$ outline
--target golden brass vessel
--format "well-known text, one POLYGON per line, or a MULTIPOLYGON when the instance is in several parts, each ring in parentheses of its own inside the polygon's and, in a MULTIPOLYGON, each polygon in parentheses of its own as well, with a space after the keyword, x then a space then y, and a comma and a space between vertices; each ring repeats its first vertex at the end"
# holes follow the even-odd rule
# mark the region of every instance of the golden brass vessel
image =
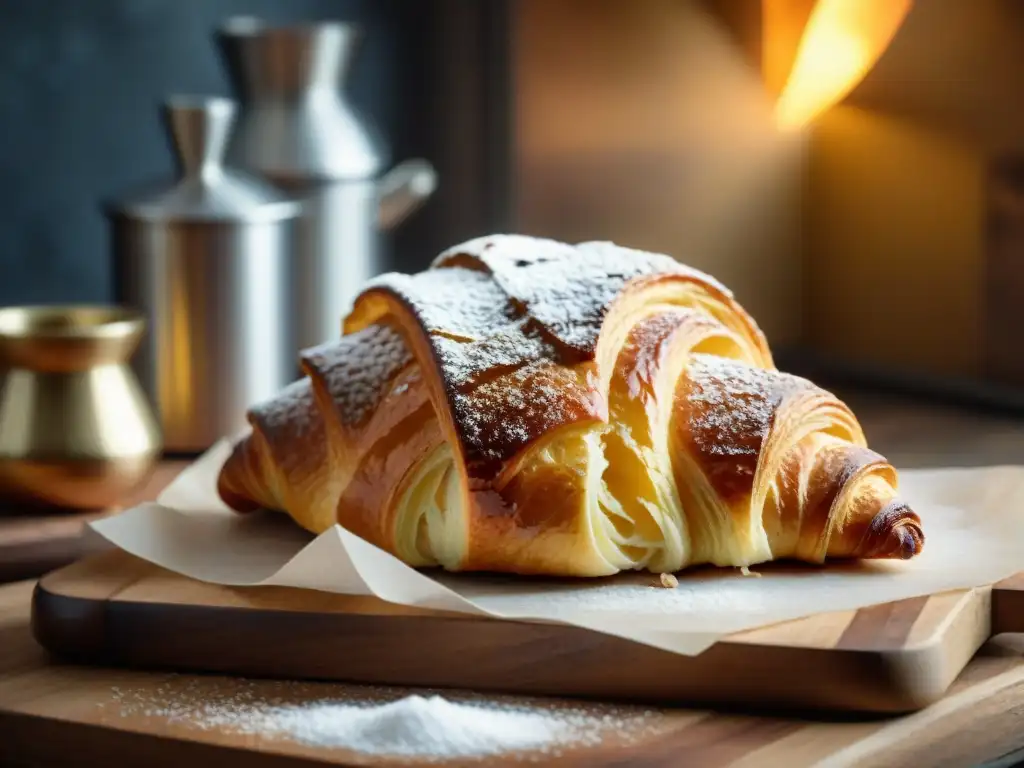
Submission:
POLYGON ((161 435, 153 411, 128 363, 147 328, 143 315, 123 308, 94 306, 41 306, 0 308, 0 497, 80 510, 110 507, 149 478, 161 450, 161 435))

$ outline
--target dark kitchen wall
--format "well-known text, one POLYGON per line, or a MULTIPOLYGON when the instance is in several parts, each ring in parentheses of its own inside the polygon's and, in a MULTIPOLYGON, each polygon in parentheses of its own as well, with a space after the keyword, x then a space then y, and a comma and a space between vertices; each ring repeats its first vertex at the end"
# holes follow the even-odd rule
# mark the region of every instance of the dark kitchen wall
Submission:
POLYGON ((107 225, 100 208, 101 201, 141 182, 173 173, 173 161, 158 114, 161 101, 173 92, 229 94, 229 86, 212 39, 214 29, 229 15, 255 15, 273 22, 324 19, 352 20, 364 24, 367 35, 351 76, 350 91, 354 103, 381 128, 390 141, 395 159, 422 152, 417 126, 427 99, 422 63, 430 13, 430 4, 401 0, 19 0, 5 0, 0 11, 0 304, 108 301, 112 295, 107 225))

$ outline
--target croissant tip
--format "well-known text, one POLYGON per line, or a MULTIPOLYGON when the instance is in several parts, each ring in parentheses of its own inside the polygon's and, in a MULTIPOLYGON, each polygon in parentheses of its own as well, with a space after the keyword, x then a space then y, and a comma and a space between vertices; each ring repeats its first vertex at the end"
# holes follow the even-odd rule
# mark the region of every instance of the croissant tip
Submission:
POLYGON ((909 560, 923 552, 925 538, 919 516, 903 501, 892 501, 881 510, 872 521, 868 537, 869 551, 866 556, 870 558, 881 558, 909 560))
POLYGON ((894 534, 898 539, 898 557, 905 560, 913 558, 923 550, 924 544, 924 535, 921 527, 918 522, 909 521, 904 524, 898 525, 894 530, 894 534))

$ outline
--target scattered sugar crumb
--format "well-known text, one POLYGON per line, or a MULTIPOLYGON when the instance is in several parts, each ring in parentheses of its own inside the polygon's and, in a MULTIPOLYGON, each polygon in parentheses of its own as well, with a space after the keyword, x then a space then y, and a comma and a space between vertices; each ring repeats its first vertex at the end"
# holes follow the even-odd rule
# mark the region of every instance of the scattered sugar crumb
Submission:
POLYGON ((673 589, 678 588, 678 579, 673 574, 667 573, 660 573, 660 582, 663 587, 673 589))
POLYGON ((375 324, 349 335, 303 351, 302 358, 318 376, 337 405, 343 422, 350 426, 359 425, 367 419, 383 398, 389 382, 404 368, 412 362, 412 355, 400 334, 387 325, 375 324))

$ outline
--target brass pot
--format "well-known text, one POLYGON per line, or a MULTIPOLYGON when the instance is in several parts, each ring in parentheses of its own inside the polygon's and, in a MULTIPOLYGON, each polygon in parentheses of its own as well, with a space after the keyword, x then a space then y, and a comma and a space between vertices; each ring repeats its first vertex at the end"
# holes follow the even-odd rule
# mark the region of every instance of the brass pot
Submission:
POLYGON ((78 509, 98 509, 112 506, 148 479, 161 450, 160 429, 129 362, 145 331, 145 318, 136 312, 114 307, 82 306, 38 306, 0 309, 0 495, 46 505, 78 509))

